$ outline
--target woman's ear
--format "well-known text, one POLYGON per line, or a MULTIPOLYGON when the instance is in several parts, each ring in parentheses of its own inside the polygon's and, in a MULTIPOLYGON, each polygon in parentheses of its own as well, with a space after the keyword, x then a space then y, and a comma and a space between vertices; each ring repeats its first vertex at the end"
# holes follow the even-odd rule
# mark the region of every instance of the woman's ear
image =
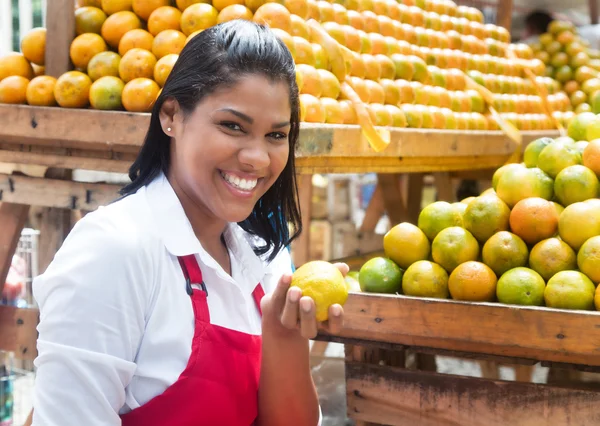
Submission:
POLYGON ((176 133, 176 127, 180 121, 179 119, 180 111, 179 105, 177 101, 173 98, 169 98, 164 101, 159 113, 159 117, 161 125, 163 132, 169 136, 174 136, 176 133))

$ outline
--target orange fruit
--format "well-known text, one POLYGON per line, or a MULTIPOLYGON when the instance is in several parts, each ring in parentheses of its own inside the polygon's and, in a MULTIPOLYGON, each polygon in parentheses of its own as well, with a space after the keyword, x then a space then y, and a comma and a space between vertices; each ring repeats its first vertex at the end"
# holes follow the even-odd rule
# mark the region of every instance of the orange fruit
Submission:
POLYGON ((357 124, 358 122, 356 111, 351 101, 347 100, 340 100, 340 106, 344 119, 344 124, 357 124))
POLYGON ((181 29, 184 34, 189 36, 192 33, 199 30, 203 30, 211 27, 217 24, 218 12, 212 5, 203 3, 195 3, 183 11, 181 18, 181 29))
POLYGON ((365 19, 361 13, 356 11, 357 10, 348 10, 347 16, 348 15, 349 24, 354 28, 358 30, 364 30, 365 26, 365 19))
POLYGON ((529 251, 524 241, 518 236, 507 231, 502 231, 495 234, 486 241, 482 250, 482 261, 491 268, 498 277, 507 271, 516 267, 526 266, 529 258, 529 251))
POLYGON ((27 101, 26 93, 30 80, 21 76, 9 76, 0 81, 0 103, 19 104, 25 104, 27 101))
POLYGON ((538 167, 551 177, 554 179, 558 175, 560 171, 567 167, 574 165, 581 164, 581 154, 576 149, 573 144, 566 142, 556 141, 543 148, 538 157, 538 167))
POLYGON ((383 245, 386 257, 392 260, 402 268, 405 269, 417 261, 428 259, 431 252, 430 243, 423 231, 416 226, 412 224, 404 222, 395 226, 385 234, 383 241, 383 245))
POLYGON ((159 94, 160 88, 156 82, 147 78, 136 78, 126 83, 122 92, 122 103, 126 110, 132 112, 150 112, 159 94))
POLYGON ((326 124, 343 124, 344 120, 343 111, 338 101, 335 99, 327 97, 320 97, 319 101, 324 109, 326 114, 326 124))
POLYGON ((376 126, 392 126, 392 119, 391 112, 385 108, 384 104, 378 103, 371 103, 366 106, 371 120, 376 126))
POLYGON ((109 16, 101 27, 101 35, 110 47, 114 49, 118 49, 119 43, 122 37, 129 31, 135 29, 142 28, 142 23, 138 17, 133 12, 127 11, 121 11, 109 16))
POLYGON ((408 266, 402 278, 402 290, 404 294, 408 296, 438 298, 446 299, 449 297, 448 282, 448 274, 440 265, 426 260, 420 260, 408 266))
POLYGON ((90 6, 91 7, 101 8, 101 4, 102 0, 77 0, 76 5, 79 8, 86 7, 90 6))
POLYGON ((287 9, 290 13, 298 16, 303 19, 308 19, 308 8, 309 8, 307 0, 278 0, 278 3, 283 4, 287 9))
POLYGON ((88 69, 87 67, 88 74, 93 81, 105 76, 112 76, 119 77, 119 67, 121 56, 115 52, 105 51, 97 54, 92 58, 88 64, 88 69))
POLYGON ((169 75, 179 56, 176 54, 170 54, 165 56, 158 60, 154 68, 154 79, 160 87, 163 87, 169 75))
POLYGON ((593 283, 587 276, 580 272, 576 271, 561 271, 552 277, 547 283, 544 295, 546 306, 559 309, 592 310, 594 306, 595 287, 593 283))
POLYGON ((133 0, 132 5, 133 11, 141 18, 145 21, 148 21, 152 13, 156 10, 161 7, 170 6, 171 0, 133 0))
POLYGON ((369 293, 376 293, 397 294, 401 289, 402 285, 403 271, 394 262, 389 259, 381 257, 376 257, 367 261, 361 268, 359 272, 359 283, 362 291, 369 293))
POLYGON ((579 270, 589 278, 596 284, 600 283, 600 236, 596 236, 587 240, 581 247, 577 256, 577 263, 579 270))
POLYGON ((245 0, 245 6, 249 9, 254 13, 257 9, 266 3, 267 3, 267 0, 245 0))
POLYGON ((87 33, 76 37, 71 44, 70 49, 70 57, 73 64, 76 68, 83 70, 87 70, 88 63, 95 55, 108 49, 106 44, 100 35, 93 33, 87 33))
POLYGON ((290 35, 300 37, 307 40, 310 39, 310 30, 304 19, 295 14, 291 14, 290 18, 291 22, 291 30, 290 35))
POLYGON ((179 31, 182 12, 178 9, 170 6, 162 6, 153 11, 148 19, 147 26, 150 33, 155 36, 162 31, 169 29, 179 31))
POLYGON ((558 222, 559 218, 556 210, 553 204, 545 199, 533 197, 521 200, 514 206, 510 214, 510 226, 513 232, 529 244, 535 244, 556 234, 558 227, 558 222))
POLYGON ((595 236, 600 235, 600 203, 594 203, 589 200, 588 201, 575 203, 566 207, 560 216, 559 220, 558 229, 561 239, 567 243, 572 248, 577 252, 586 240, 595 236))
POLYGON ((589 143, 586 147, 583 152, 582 159, 583 165, 591 170, 595 173, 598 178, 600 178, 600 140, 594 140, 589 143))
POLYGON ((506 168, 499 178, 496 190, 498 196, 510 207, 514 206, 517 202, 526 198, 537 197, 549 200, 552 199, 554 191, 554 181, 539 168, 512 167, 506 168))
POLYGON ((295 58, 296 64, 305 64, 315 66, 316 62, 315 54, 311 43, 305 39, 300 37, 293 36, 296 57, 295 58))
POLYGON ((286 46, 290 52, 293 58, 295 58, 295 44, 292 36, 288 33, 283 30, 275 28, 271 31, 282 41, 283 41, 286 46))
POLYGON ((350 80, 349 84, 360 98, 362 102, 367 103, 370 101, 370 94, 365 83, 365 80, 359 77, 351 76, 349 80, 350 80))
POLYGON ((127 32, 121 39, 119 43, 118 51, 121 56, 125 55, 128 51, 134 48, 138 48, 150 51, 152 50, 152 45, 154 40, 154 36, 147 31, 142 29, 135 29, 127 32))
POLYGON ((539 242, 532 249, 529 258, 529 266, 534 270, 541 275, 543 279, 547 281, 558 272, 569 270, 573 270, 577 268, 577 259, 576 254, 570 246, 563 241, 557 238, 550 238, 539 242))
POLYGON ((165 30, 158 34, 154 39, 152 47, 152 53, 159 59, 169 54, 179 54, 183 49, 186 43, 186 36, 182 32, 174 30, 165 30))
POLYGON ((31 65, 27 59, 20 53, 10 52, 7 54, 0 57, 0 81, 9 76, 21 76, 29 79, 33 78, 33 70, 31 65))
POLYGON ((486 195, 478 197, 468 204, 463 215, 464 227, 473 234, 480 243, 484 243, 493 235, 501 231, 507 231, 509 227, 510 208, 496 195, 486 195))
POLYGON ((31 80, 27 87, 26 94, 27 104, 34 106, 53 106, 57 104, 54 96, 54 87, 56 83, 56 78, 49 76, 38 76, 31 80))
POLYGON ((220 12, 227 7, 233 5, 244 5, 244 0, 213 0, 212 3, 213 7, 214 7, 220 12))
POLYGON ((45 66, 40 66, 35 64, 31 64, 34 74, 34 76, 40 76, 45 75, 45 66))
POLYGON ((600 184, 596 176, 593 171, 586 167, 581 165, 574 165, 564 168, 556 177, 554 186, 555 190, 555 195, 561 205, 566 206, 575 203, 598 197, 600 188, 600 184))
POLYGON ((508 271, 500 277, 497 283, 496 295, 499 302, 506 304, 536 306, 543 306, 544 302, 545 281, 538 273, 531 269, 523 267, 518 267, 508 271))
POLYGON ((176 0, 176 4, 179 10, 183 11, 189 7, 190 5, 200 3, 206 3, 210 4, 210 1, 206 0, 176 0))
POLYGON ((321 76, 317 69, 309 65, 303 64, 298 64, 296 67, 297 72, 301 74, 303 83, 302 94, 309 94, 316 97, 320 97, 323 91, 323 84, 321 80, 321 76))
POLYGON ((385 94, 385 105, 395 106, 400 103, 400 91, 393 80, 387 79, 380 79, 379 83, 383 89, 385 94))
POLYGON ((283 6, 277 3, 268 3, 259 7, 254 14, 253 19, 256 22, 260 24, 265 25, 271 28, 279 28, 291 34, 292 29, 291 16, 289 11, 283 6))
POLYGON ((132 0, 101 0, 102 8, 107 15, 111 15, 118 12, 123 11, 132 11, 132 0))
POLYGON ((122 109, 122 94, 125 84, 121 79, 111 76, 105 76, 95 81, 90 88, 90 103, 92 108, 102 110, 118 110, 122 109))
POLYGON ((367 54, 362 54, 362 60, 364 64, 366 72, 365 73, 365 78, 372 80, 379 80, 381 77, 381 65, 373 55, 367 54))
POLYGON ((337 99, 339 97, 341 89, 340 87, 340 83, 337 79, 334 74, 329 71, 322 69, 317 70, 321 81, 321 85, 322 89, 321 94, 322 97, 328 97, 333 99, 337 99))
POLYGON ((468 261, 457 266, 450 275, 448 282, 449 291, 452 298, 456 300, 487 302, 493 302, 496 296, 497 278, 493 271, 486 265, 480 262, 472 261, 468 261))
POLYGON ((300 95, 300 103, 304 106, 306 113, 303 121, 317 123, 325 123, 326 119, 326 113, 325 109, 322 105, 317 98, 309 94, 304 93, 300 95))
POLYGON ((226 7, 220 11, 218 15, 217 22, 220 23, 226 22, 237 19, 252 20, 253 16, 252 12, 248 8, 242 4, 233 4, 226 7))
POLYGON ((437 236, 433 239, 431 252, 433 260, 450 273, 461 264, 465 262, 478 260, 479 254, 479 245, 477 241, 470 232, 461 227, 455 226, 446 228, 439 232, 437 236))
POLYGON ((194 32, 187 37, 185 44, 187 45, 196 35, 200 34, 203 30, 199 30, 195 32, 194 32))
POLYGON ((75 10, 76 34, 80 35, 84 33, 95 33, 100 34, 102 25, 107 18, 107 16, 102 9, 94 7, 82 7, 75 10))
POLYGON ((63 74, 57 79, 54 89, 54 96, 59 106, 65 108, 85 108, 89 103, 89 92, 92 82, 89 76, 79 71, 70 71, 63 74))
POLYGON ((137 78, 145 78, 152 79, 154 75, 154 69, 158 59, 150 52, 142 49, 134 48, 126 53, 122 58, 119 65, 119 77, 126 83, 137 78))
POLYGON ((459 211, 449 203, 440 201, 427 205, 420 213, 418 219, 418 226, 425 234, 431 242, 436 237, 439 232, 448 227, 463 226, 463 218, 459 211))
POLYGON ((46 28, 33 28, 24 35, 21 42, 21 50, 26 59, 37 65, 45 65, 46 28))

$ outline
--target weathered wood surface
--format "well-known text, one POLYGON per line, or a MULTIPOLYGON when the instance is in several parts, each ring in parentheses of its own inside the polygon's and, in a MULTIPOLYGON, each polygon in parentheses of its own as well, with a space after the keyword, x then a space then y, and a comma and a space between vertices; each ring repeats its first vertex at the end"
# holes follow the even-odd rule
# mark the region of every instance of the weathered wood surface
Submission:
POLYGON ((0 305, 0 323, 1 327, 0 338, 0 351, 14 352, 15 356, 20 359, 27 359, 31 360, 35 358, 37 354, 36 342, 37 340, 37 327, 39 316, 39 311, 33 308, 23 309, 10 306, 0 305))
POLYGON ((4 202, 66 209, 90 211, 107 204, 118 198, 118 192, 121 187, 115 184, 83 183, 56 179, 40 178, 24 176, 0 174, 0 201, 4 202))
MULTIPOLYGON (((378 172, 382 173, 443 171, 492 168, 503 164, 515 149, 515 144, 499 131, 450 131, 407 129, 396 129, 391 131, 391 144, 384 152, 376 153, 369 146, 358 126, 342 125, 324 125, 303 123, 299 145, 296 153, 298 170, 302 173, 325 173, 378 172)), ((0 152, 0 156, 10 157, 5 144, 17 145, 23 156, 23 161, 32 164, 41 162, 49 166, 100 169, 102 160, 107 160, 111 171, 126 172, 129 161, 142 144, 149 124, 149 115, 123 112, 52 108, 7 105, 0 105, 0 143, 4 152, 0 152), (57 152, 37 152, 33 147, 63 148, 57 152), (81 166, 74 160, 66 160, 61 164, 58 156, 81 158, 81 166)), ((524 144, 538 137, 559 135, 557 132, 524 132, 524 144)))
POLYGON ((547 426, 590 426, 600 424, 600 393, 588 390, 569 389, 529 383, 494 381, 477 378, 448 375, 352 362, 347 362, 345 367, 348 413, 354 419, 380 424, 397 426, 547 426))
MULTIPOLYGON (((439 349, 461 352, 593 366, 600 366, 600 312, 559 310, 540 307, 522 307, 488 303, 475 303, 401 296, 373 295, 352 293, 345 305, 345 325, 343 331, 331 339, 343 342, 348 338, 355 344, 381 342, 424 348, 439 349)), ((319 338, 328 339, 327 333, 323 330, 319 338)))
POLYGON ((6 202, 0 202, 0 295, 1 295, 12 261, 13 256, 18 244, 21 232, 27 219, 29 209, 29 205, 18 204, 14 204, 6 202))

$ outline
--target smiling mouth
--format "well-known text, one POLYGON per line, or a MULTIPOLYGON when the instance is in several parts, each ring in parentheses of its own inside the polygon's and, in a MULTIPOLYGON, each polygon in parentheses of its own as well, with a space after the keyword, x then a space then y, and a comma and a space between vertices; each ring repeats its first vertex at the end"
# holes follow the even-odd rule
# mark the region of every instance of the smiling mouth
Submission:
POLYGON ((248 192, 252 192, 258 184, 258 179, 243 179, 231 174, 226 173, 220 170, 221 175, 226 182, 236 189, 240 191, 248 192))

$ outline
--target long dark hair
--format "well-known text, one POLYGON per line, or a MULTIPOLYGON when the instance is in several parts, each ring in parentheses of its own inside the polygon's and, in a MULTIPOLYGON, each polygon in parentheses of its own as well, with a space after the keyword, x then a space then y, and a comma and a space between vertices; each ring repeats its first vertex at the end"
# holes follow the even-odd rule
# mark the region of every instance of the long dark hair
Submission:
POLYGON ((273 259, 282 248, 288 245, 301 231, 301 218, 298 203, 294 156, 296 144, 299 136, 299 104, 298 89, 295 78, 295 66, 291 54, 284 43, 266 27, 249 21, 235 20, 209 28, 193 38, 184 48, 173 68, 153 108, 150 124, 142 147, 129 172, 131 183, 122 189, 121 194, 125 196, 132 194, 155 179, 161 172, 168 174, 170 163, 170 137, 163 132, 159 117, 159 113, 165 100, 171 98, 175 99, 186 115, 191 113, 202 98, 221 87, 235 84, 238 79, 249 74, 260 74, 273 81, 284 81, 289 88, 291 110, 289 140, 289 158, 281 175, 257 203, 252 214, 239 225, 246 231, 263 239, 265 244, 253 248, 258 255, 264 255, 270 251, 269 261, 273 259), (288 222, 292 227, 292 234, 288 230, 288 222))

